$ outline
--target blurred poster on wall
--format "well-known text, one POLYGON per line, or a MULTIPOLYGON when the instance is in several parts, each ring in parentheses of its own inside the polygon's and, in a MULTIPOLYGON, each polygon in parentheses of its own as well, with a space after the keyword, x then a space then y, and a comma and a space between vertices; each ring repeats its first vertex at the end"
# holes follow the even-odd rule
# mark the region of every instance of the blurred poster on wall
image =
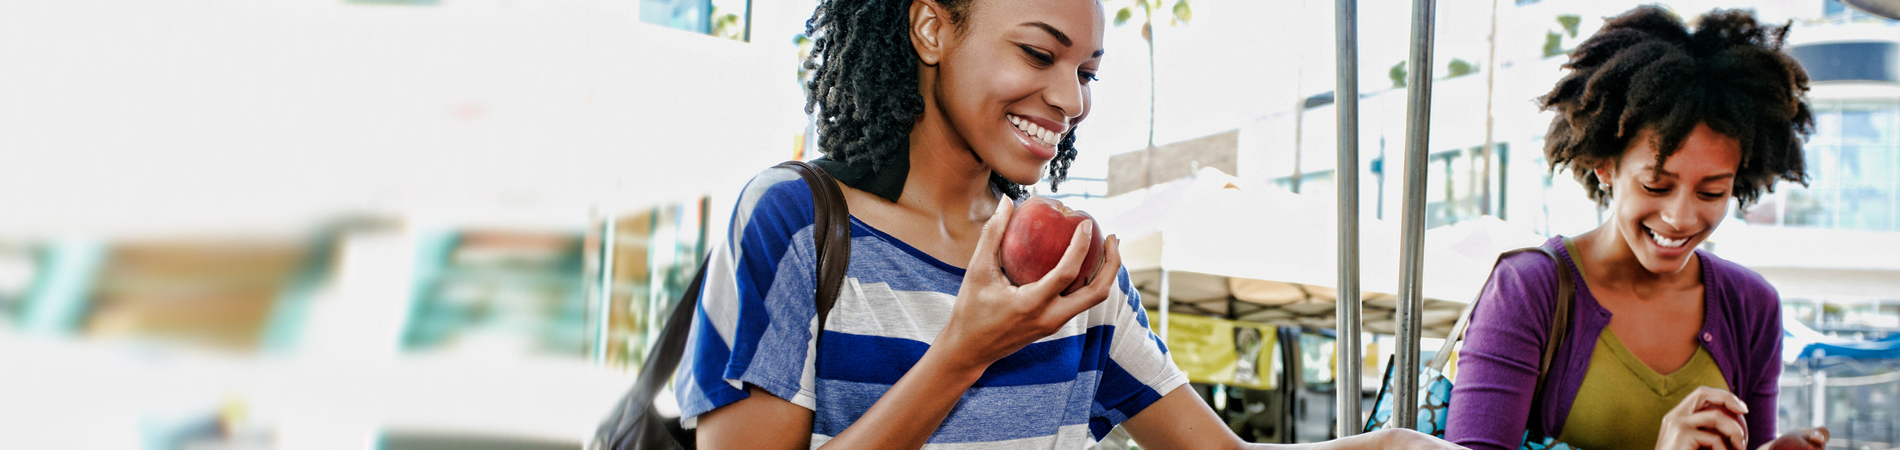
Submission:
MULTIPOLYGON (((1263 324, 1177 314, 1171 314, 1168 320, 1169 334, 1167 342, 1171 356, 1178 367, 1188 374, 1191 382, 1217 384, 1267 390, 1273 389, 1275 384, 1272 374, 1272 352, 1275 347, 1277 327, 1263 324)), ((1149 317, 1159 317, 1157 311, 1149 311, 1149 317)))

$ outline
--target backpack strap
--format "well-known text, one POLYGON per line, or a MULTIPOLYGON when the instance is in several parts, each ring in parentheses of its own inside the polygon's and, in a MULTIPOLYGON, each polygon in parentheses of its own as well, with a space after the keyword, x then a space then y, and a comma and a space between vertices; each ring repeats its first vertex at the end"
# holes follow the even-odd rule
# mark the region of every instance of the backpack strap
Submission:
POLYGON ((1558 254, 1547 248, 1539 246, 1531 248, 1544 254, 1551 259, 1557 272, 1556 303, 1552 313, 1551 325, 1547 331, 1547 337, 1543 347, 1540 362, 1536 398, 1541 398, 1544 392, 1547 376, 1551 370, 1554 356, 1561 344, 1567 340, 1574 308, 1575 285, 1569 265, 1558 254))
POLYGON ((811 188, 814 202, 815 223, 813 235, 817 251, 818 281, 815 302, 819 330, 821 331, 836 300, 848 267, 850 250, 850 226, 848 205, 834 178, 819 166, 807 162, 794 160, 783 163, 776 167, 791 169, 799 173, 811 188))
MULTIPOLYGON (((1541 253, 1551 260, 1557 273, 1556 302, 1552 311, 1551 322, 1540 354, 1537 380, 1533 393, 1533 417, 1527 424, 1533 430, 1543 434, 1538 406, 1546 389, 1545 384, 1552 367, 1555 355, 1563 342, 1567 340, 1574 308, 1575 285, 1570 269, 1561 256, 1550 249, 1542 246, 1534 246, 1507 251, 1499 255, 1497 262, 1501 263, 1504 259, 1520 253, 1533 252, 1541 253)), ((1443 371, 1457 344, 1464 340, 1467 328, 1477 305, 1479 299, 1473 299, 1463 312, 1439 351, 1430 363, 1430 367, 1443 371)))

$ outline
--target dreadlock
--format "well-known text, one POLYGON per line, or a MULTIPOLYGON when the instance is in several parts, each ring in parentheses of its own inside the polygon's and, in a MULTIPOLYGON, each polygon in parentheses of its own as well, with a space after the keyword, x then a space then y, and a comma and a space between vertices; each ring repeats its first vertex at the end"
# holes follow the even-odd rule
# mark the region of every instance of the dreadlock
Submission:
MULTIPOLYGON (((909 1, 889 0, 822 0, 807 23, 806 35, 813 38, 812 50, 803 67, 812 73, 804 112, 818 114, 816 122, 820 147, 829 157, 851 164, 868 164, 872 171, 882 171, 901 152, 908 152, 909 135, 917 118, 924 112, 925 103, 918 89, 918 56, 908 37, 909 1)), ((1052 188, 1063 179, 1077 153, 1073 146, 1074 128, 1062 139, 1048 169, 1052 188)), ((937 0, 947 11, 951 22, 960 28, 969 14, 972 0, 937 0)), ((1019 199, 1027 195, 1024 187, 991 172, 990 184, 1011 197, 1019 199)))
POLYGON ((1644 6, 1608 20, 1602 29, 1572 52, 1565 68, 1571 70, 1540 102, 1543 109, 1558 112, 1548 131, 1545 154, 1552 168, 1568 167, 1598 204, 1608 205, 1609 193, 1599 189, 1594 166, 1620 157, 1640 129, 1655 131, 1658 167, 1670 157, 1699 122, 1738 142, 1743 156, 1732 190, 1743 208, 1752 203, 1778 179, 1807 184, 1801 141, 1812 132, 1814 120, 1805 98, 1809 78, 1798 62, 1781 50, 1788 26, 1762 26, 1746 11, 1717 10, 1703 16, 1693 35, 1674 14, 1655 6, 1644 6))

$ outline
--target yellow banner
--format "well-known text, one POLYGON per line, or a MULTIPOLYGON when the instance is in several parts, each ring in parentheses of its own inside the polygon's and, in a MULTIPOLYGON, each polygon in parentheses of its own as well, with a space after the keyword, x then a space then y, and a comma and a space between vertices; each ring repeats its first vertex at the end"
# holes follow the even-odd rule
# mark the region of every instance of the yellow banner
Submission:
MULTIPOLYGON (((1277 339, 1277 326, 1179 314, 1170 314, 1168 344, 1171 357, 1178 367, 1188 374, 1190 381, 1201 383, 1220 384, 1266 390, 1274 388, 1273 357, 1277 339)), ((1158 311, 1148 310, 1149 318, 1159 318, 1158 311)))

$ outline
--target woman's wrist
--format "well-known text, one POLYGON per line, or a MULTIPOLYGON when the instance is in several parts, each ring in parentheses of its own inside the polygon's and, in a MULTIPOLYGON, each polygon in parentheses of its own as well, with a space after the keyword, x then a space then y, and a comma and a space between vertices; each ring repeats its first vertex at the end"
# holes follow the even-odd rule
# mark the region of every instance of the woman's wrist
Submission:
POLYGON ((945 376, 944 381, 953 385, 967 387, 973 385, 994 361, 986 361, 973 357, 958 356, 957 347, 947 343, 943 345, 933 345, 926 352, 912 371, 922 369, 945 376))

